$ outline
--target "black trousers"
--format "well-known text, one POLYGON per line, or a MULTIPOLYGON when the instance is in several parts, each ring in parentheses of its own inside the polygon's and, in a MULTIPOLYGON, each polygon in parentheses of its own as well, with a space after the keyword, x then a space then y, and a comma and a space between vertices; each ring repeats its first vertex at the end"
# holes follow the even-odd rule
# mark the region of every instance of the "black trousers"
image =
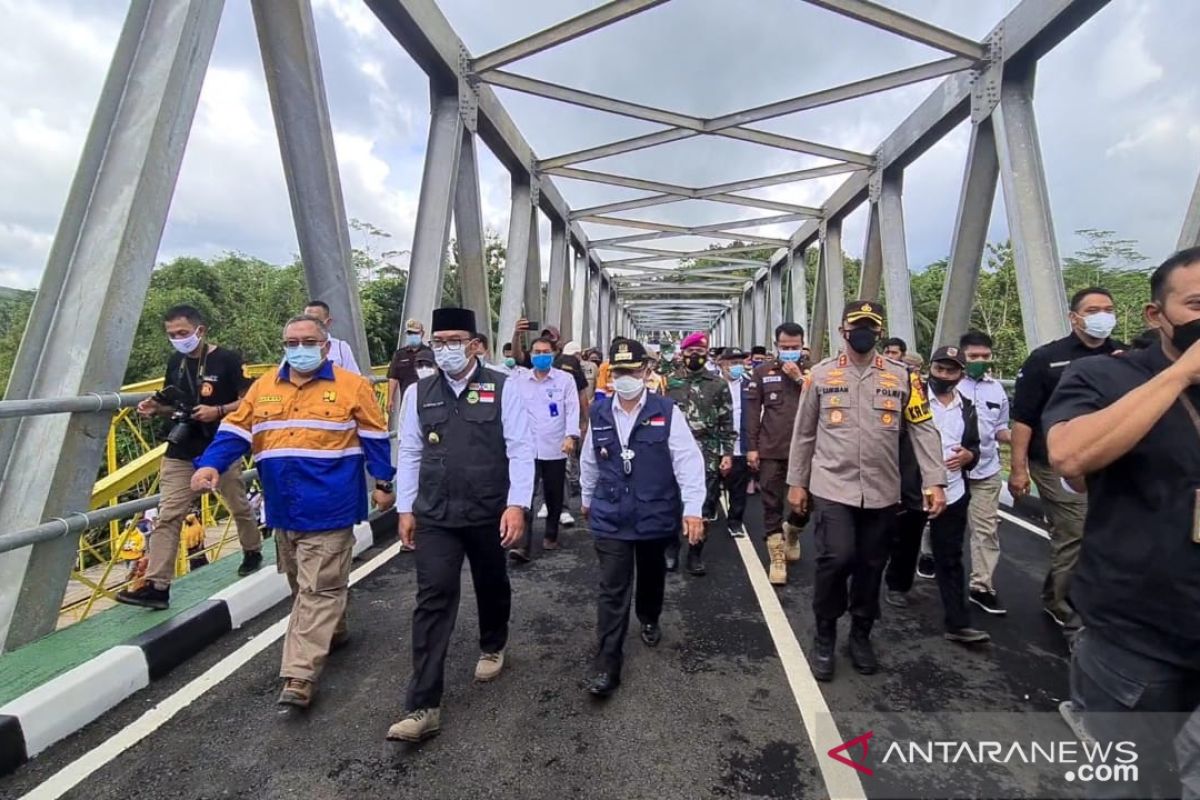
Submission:
POLYGON ((925 512, 904 508, 897 514, 890 538, 890 553, 885 575, 886 584, 889 590, 900 592, 908 592, 914 584, 916 566, 919 560, 921 539, 928 516, 925 512))
POLYGON ((963 553, 969 503, 969 496, 965 495, 957 501, 948 505, 944 512, 930 521, 930 544, 935 564, 935 573, 944 610, 946 629, 966 628, 970 623, 970 616, 967 605, 967 592, 963 553))
POLYGON ((896 515, 894 506, 880 509, 858 508, 813 496, 814 542, 816 553, 816 570, 813 605, 816 619, 837 619, 849 610, 852 616, 873 619, 879 617, 879 599, 881 579, 888 556, 889 539, 896 515))
POLYGON ((560 528, 560 516, 564 507, 567 458, 554 460, 535 460, 535 488, 534 497, 530 505, 530 510, 526 515, 526 539, 519 547, 527 554, 533 552, 534 542, 532 531, 535 513, 540 505, 537 501, 539 489, 547 509, 547 514, 544 531, 544 538, 550 541, 557 541, 560 528))
POLYGON ((747 491, 750 475, 745 456, 734 456, 731 472, 721 479, 722 486, 728 492, 729 498, 728 521, 732 523, 742 522, 747 502, 747 491))
POLYGON ((481 652, 498 652, 506 646, 511 606, 511 593, 505 553, 500 544, 498 519, 484 524, 467 527, 447 527, 418 524, 415 558, 418 589, 412 629, 413 668, 407 696, 408 710, 439 707, 443 691, 444 664, 450 639, 455 626, 461 592, 461 570, 464 556, 468 559, 477 601, 480 632, 479 643, 481 652))
POLYGON ((597 612, 597 650, 593 664, 596 671, 620 675, 623 659, 623 646, 628 630, 631 599, 638 619, 643 624, 657 623, 662 609, 665 585, 665 570, 664 551, 674 536, 669 534, 661 538, 633 541, 602 538, 595 538, 595 546, 601 570, 597 612))

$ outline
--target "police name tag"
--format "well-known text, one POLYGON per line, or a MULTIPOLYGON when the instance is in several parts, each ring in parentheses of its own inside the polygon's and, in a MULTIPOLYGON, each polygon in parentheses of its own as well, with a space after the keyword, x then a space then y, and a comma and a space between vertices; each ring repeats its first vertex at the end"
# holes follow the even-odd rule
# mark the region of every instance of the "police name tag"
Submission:
POLYGON ((782 382, 783 378, 782 376, 771 376, 769 375, 762 378, 762 383, 766 384, 769 383, 773 383, 782 382))

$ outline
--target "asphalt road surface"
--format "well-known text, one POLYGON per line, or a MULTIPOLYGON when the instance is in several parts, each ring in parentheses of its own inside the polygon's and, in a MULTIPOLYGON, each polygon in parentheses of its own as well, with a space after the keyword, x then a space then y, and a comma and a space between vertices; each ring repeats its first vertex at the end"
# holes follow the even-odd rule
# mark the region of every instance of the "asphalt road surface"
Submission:
MULTIPOLYGON (((441 735, 417 747, 385 741, 386 730, 400 715, 410 663, 409 636, 415 588, 412 556, 398 553, 353 587, 351 599, 352 643, 330 660, 308 713, 284 712, 276 704, 281 643, 276 641, 186 705, 169 721, 112 758, 98 755, 100 767, 63 796, 105 800, 180 798, 614 798, 795 798, 850 797, 1071 797, 1057 772, 1046 775, 1011 765, 972 772, 918 764, 901 769, 879 762, 885 740, 1020 735, 1073 738, 1055 711, 1067 692, 1067 648, 1040 608, 1039 592, 1049 544, 1031 531, 1005 522, 997 586, 1010 612, 1006 618, 975 613, 975 624, 991 632, 994 643, 971 650, 944 641, 935 582, 918 579, 909 610, 885 608, 875 638, 883 669, 874 677, 855 674, 844 654, 844 620, 837 679, 817 690, 794 646, 810 649, 812 561, 807 553, 773 603, 759 598, 749 571, 765 564, 759 500, 752 496, 747 522, 754 551, 743 556, 720 522, 711 525, 707 577, 669 574, 662 645, 646 649, 631 624, 622 688, 609 702, 596 702, 578 688, 588 671, 594 631, 595 557, 583 527, 565 529, 560 550, 511 569, 514 606, 506 672, 492 685, 471 682, 478 651, 475 604, 468 573, 448 662, 441 735), (871 776, 836 762, 812 744, 823 724, 839 742, 872 731, 871 753, 850 757, 876 765, 871 776)), ((53 775, 71 776, 77 758, 129 736, 129 725, 286 615, 286 603, 234 632, 98 721, 40 755, 0 784, 0 798, 55 787, 53 775)), ((355 564, 381 556, 377 547, 355 564)))

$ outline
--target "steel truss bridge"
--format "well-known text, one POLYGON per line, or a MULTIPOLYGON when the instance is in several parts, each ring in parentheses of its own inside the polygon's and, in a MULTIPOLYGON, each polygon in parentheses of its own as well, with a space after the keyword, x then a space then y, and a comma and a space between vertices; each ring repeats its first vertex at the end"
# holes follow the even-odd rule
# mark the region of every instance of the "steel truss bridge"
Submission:
MULTIPOLYGON (((885 301, 890 333, 915 341, 903 203, 904 169, 960 123, 969 119, 970 137, 935 342, 952 342, 968 324, 998 181, 1014 248, 1026 339, 1031 346, 1065 334, 1065 299, 1033 104, 1037 61, 1106 5, 1106 0, 1023 0, 978 42, 869 0, 795 0, 940 50, 944 57, 896 71, 709 118, 622 100, 522 75, 519 61, 664 5, 668 0, 613 0, 487 53, 471 54, 433 0, 366 0, 366 5, 430 79, 431 115, 404 315, 428 320, 441 295, 451 223, 457 237, 463 298, 489 330, 510 331, 522 315, 558 324, 565 337, 600 347, 613 337, 708 328, 717 344, 767 342, 773 325, 792 318, 811 330, 814 357, 835 337, 844 286, 842 227, 847 215, 867 203, 869 214, 860 285, 854 295, 885 301), (589 162, 699 137, 717 137, 820 158, 821 166, 705 186, 682 185, 590 169, 589 162), (759 123, 937 78, 941 83, 870 153, 768 132, 759 123), (656 124, 656 131, 567 153, 535 154, 492 87, 557 100, 556 114, 585 108, 656 124), (511 174, 511 207, 500 319, 490 318, 478 165, 479 145, 487 147, 511 174), (692 226, 621 216, 635 209, 660 208, 665 217, 684 200, 734 207, 728 221, 692 226), (746 192, 842 174, 846 178, 819 207, 765 199, 746 192), (643 192, 634 198, 580 209, 568 206, 557 179, 586 181, 643 192), (537 229, 541 215, 551 224, 550 267, 544 302, 537 229), (818 252, 817 290, 810 297, 803 268, 809 247, 818 252), (797 222, 788 238, 758 235, 746 229, 797 222), (763 247, 776 248, 768 265, 744 256, 763 247), (680 263, 702 258, 715 266, 683 270, 680 263), (718 247, 670 246, 673 239, 711 243, 718 247), (733 275, 755 267, 753 278, 733 275)), ((76 553, 68 519, 87 508, 121 383, 223 8, 223 0, 133 0, 114 54, 0 413, 0 521, 0 650, 13 649, 52 630, 76 553)), ((329 303, 363 364, 367 350, 310 0, 251 0, 308 289, 329 303)), ((1200 244, 1200 184, 1184 216, 1179 246, 1200 244)))

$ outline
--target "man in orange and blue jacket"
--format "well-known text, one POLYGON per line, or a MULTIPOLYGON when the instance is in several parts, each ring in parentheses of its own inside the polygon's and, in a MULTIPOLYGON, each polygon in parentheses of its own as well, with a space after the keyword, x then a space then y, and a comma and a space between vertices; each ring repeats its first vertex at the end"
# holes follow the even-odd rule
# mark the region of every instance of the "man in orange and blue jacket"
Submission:
POLYGON ((250 387, 237 410, 223 421, 212 443, 198 460, 191 487, 198 492, 214 488, 220 473, 250 450, 255 458, 266 501, 268 526, 277 530, 277 569, 287 575, 295 600, 284 645, 280 676, 286 681, 278 702, 303 708, 310 704, 316 679, 330 650, 346 640, 345 613, 354 540, 353 526, 368 516, 364 467, 375 479, 375 506, 386 509, 394 503, 394 474, 386 423, 369 381, 334 364, 328 359, 329 337, 320 320, 305 315, 291 319, 284 330, 285 363, 265 374, 250 387))

